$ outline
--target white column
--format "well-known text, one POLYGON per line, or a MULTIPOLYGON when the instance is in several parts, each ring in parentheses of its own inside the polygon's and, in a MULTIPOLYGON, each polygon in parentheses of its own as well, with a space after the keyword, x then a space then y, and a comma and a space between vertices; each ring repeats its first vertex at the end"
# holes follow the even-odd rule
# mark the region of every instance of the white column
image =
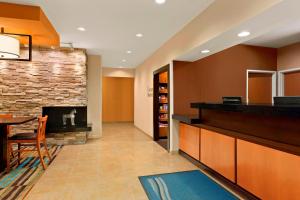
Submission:
POLYGON ((174 114, 174 79, 173 62, 171 62, 169 66, 169 70, 170 76, 169 74, 170 80, 169 79, 170 103, 169 102, 170 109, 170 132, 169 136, 170 136, 169 140, 170 144, 170 150, 168 150, 172 153, 173 152, 177 152, 179 148, 179 122, 175 120, 172 119, 172 115, 174 114))
POLYGON ((101 56, 99 55, 88 55, 87 78, 87 82, 88 110, 88 114, 87 118, 88 122, 92 124, 92 132, 89 133, 89 138, 98 138, 102 136, 102 77, 101 56))

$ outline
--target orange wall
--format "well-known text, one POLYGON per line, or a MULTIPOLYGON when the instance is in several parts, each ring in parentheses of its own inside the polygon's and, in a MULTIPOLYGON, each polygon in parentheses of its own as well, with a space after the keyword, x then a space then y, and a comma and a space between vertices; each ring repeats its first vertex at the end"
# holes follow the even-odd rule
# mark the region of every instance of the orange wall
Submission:
POLYGON ((133 122, 134 114, 134 99, 133 101, 134 93, 134 78, 107 77, 103 77, 103 96, 102 94, 103 100, 102 108, 103 112, 102 114, 103 118, 103 122, 133 122))
POLYGON ((174 65, 174 112, 178 114, 196 114, 196 110, 190 109, 190 103, 199 101, 212 102, 216 102, 221 101, 221 96, 246 96, 246 69, 276 70, 277 62, 277 50, 272 48, 258 47, 246 45, 238 45, 191 63, 176 62, 174 65))
MULTIPOLYGON (((278 49, 278 56, 277 60, 278 66, 278 70, 283 70, 295 68, 299 68, 300 66, 300 42, 298 43, 292 44, 278 49)), ((287 96, 299 96, 300 94, 300 72, 299 71, 295 72, 284 74, 284 83, 285 81, 284 88, 285 86, 284 92, 285 90, 284 95, 287 96)))
POLYGON ((294 43, 296 44, 289 45, 278 49, 278 56, 277 60, 278 66, 278 70, 283 70, 293 68, 299 68, 300 66, 300 43, 294 43))

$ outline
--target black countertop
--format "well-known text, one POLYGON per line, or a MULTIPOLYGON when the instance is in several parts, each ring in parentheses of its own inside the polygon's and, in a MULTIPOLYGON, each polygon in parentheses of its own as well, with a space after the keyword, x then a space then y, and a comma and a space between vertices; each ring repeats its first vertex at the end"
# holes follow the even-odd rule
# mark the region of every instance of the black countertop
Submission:
POLYGON ((173 119, 189 124, 199 124, 201 121, 197 115, 193 115, 177 114, 173 114, 172 117, 173 119))
POLYGON ((191 108, 205 109, 216 110, 234 112, 250 113, 254 114, 271 115, 283 116, 296 117, 300 117, 300 105, 283 105, 263 104, 233 104, 213 103, 205 103, 199 102, 201 103, 191 103, 191 108))

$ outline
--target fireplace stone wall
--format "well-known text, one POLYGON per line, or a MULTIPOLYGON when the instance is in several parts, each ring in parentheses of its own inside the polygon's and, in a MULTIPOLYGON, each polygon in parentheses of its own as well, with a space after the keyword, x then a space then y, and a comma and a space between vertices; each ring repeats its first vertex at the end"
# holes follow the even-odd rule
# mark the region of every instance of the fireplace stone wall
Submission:
MULTIPOLYGON (((42 113, 42 107, 47 106, 87 106, 87 61, 85 49, 77 49, 73 50, 61 49, 54 50, 50 49, 36 48, 33 51, 33 62, 7 61, 0 61, 0 113, 12 113, 16 116, 40 116, 42 113)), ((22 126, 14 127, 14 131, 27 131, 36 128, 36 122, 22 126)))

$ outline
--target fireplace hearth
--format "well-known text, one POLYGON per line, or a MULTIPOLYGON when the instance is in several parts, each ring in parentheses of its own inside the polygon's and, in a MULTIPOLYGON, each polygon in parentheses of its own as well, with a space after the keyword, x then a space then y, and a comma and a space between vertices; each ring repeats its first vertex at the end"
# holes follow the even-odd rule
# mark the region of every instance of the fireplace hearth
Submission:
POLYGON ((85 106, 52 106, 50 107, 43 107, 42 112, 43 116, 48 115, 48 119, 46 129, 46 134, 53 133, 57 133, 78 132, 86 132, 91 131, 91 126, 87 124, 87 107, 85 106))

